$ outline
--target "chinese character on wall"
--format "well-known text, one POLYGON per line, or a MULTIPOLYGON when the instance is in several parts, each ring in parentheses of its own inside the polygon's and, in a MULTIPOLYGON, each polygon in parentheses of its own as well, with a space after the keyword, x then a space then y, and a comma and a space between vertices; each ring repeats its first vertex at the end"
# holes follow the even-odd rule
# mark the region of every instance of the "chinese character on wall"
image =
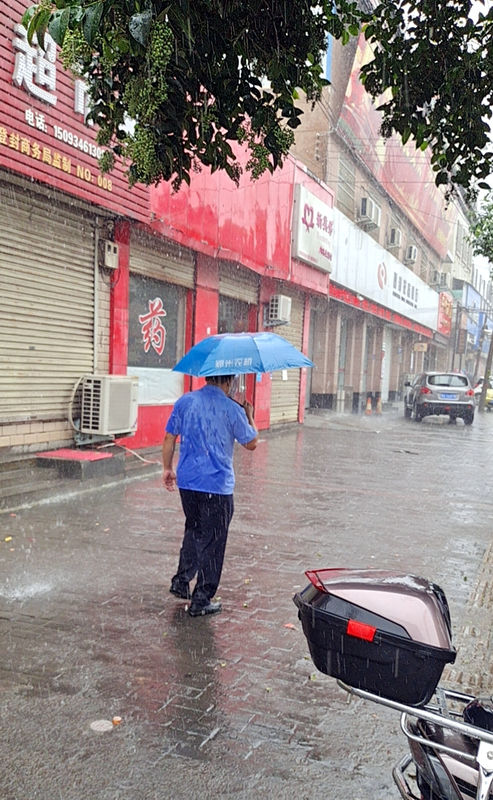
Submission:
POLYGON ((145 353, 147 353, 152 345, 152 347, 158 355, 162 355, 165 347, 166 337, 166 330, 161 321, 161 317, 166 316, 166 312, 163 307, 163 302, 159 297, 149 301, 149 312, 143 315, 139 315, 139 323, 141 324, 142 338, 145 353))
POLYGON ((19 87, 23 87, 33 96, 51 105, 56 105, 57 99, 55 92, 56 88, 56 44, 50 35, 46 33, 44 39, 44 50, 38 45, 35 37, 30 45, 28 41, 26 29, 20 24, 15 24, 14 29, 16 35, 12 42, 16 51, 13 81, 19 87))

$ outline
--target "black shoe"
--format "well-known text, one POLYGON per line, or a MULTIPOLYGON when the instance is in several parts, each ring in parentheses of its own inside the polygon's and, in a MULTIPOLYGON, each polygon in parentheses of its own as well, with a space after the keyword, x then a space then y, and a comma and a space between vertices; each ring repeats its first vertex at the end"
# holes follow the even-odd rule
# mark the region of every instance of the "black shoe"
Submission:
POLYGON ((172 583, 169 591, 176 597, 182 599, 187 600, 191 598, 191 594, 190 593, 189 588, 186 584, 182 584, 172 583))
POLYGON ((221 603, 217 602, 210 602, 208 605, 200 607, 194 607, 192 604, 188 610, 189 615, 193 617, 208 615, 219 613, 222 611, 222 607, 221 603))

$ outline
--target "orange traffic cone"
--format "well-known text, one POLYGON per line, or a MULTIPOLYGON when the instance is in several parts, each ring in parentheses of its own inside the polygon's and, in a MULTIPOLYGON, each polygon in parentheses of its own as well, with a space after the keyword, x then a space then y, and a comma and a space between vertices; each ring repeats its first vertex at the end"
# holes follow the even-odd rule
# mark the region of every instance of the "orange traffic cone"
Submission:
POLYGON ((382 404, 381 397, 378 397, 377 401, 376 410, 375 414, 382 414, 382 404))
POLYGON ((368 396, 367 399, 365 414, 366 415, 371 415, 372 413, 372 401, 370 396, 368 396))

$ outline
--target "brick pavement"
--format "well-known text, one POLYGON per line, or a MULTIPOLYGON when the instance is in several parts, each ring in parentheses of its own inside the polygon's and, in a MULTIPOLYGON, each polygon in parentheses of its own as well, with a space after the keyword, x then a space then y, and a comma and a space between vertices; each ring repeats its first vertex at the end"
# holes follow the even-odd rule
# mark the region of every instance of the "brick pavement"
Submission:
POLYGON ((486 697, 493 697, 493 628, 492 624, 493 610, 493 539, 485 553, 478 570, 478 574, 464 613, 462 625, 454 640, 459 654, 455 664, 446 667, 443 676, 443 683, 451 688, 458 688, 466 693, 486 697))
MULTIPOLYGON (((239 451, 237 504, 220 591, 225 611, 216 618, 190 620, 182 603, 167 595, 168 580, 174 569, 182 533, 182 518, 178 496, 164 493, 159 479, 149 479, 1 516, 0 585, 0 724, 3 745, 0 773, 1 800, 219 800, 261 798, 306 800, 321 792, 331 800, 395 800, 390 767, 407 749, 393 712, 357 701, 349 705, 333 680, 315 671, 290 597, 305 584, 304 570, 317 564, 398 567, 427 574, 433 563, 433 577, 453 588, 458 562, 470 583, 461 582, 452 598, 457 612, 467 596, 467 585, 477 585, 459 625, 459 683, 479 673, 472 656, 484 662, 489 652, 489 626, 491 557, 489 525, 481 490, 466 505, 460 485, 451 500, 445 543, 429 539, 427 526, 437 506, 436 464, 421 464, 410 482, 411 444, 391 428, 376 437, 375 420, 356 430, 331 431, 300 429, 268 436, 255 455, 239 451), (90 722, 118 714, 124 722, 107 735, 92 732, 90 722), (477 619, 477 636, 467 637, 467 626, 477 619), (423 529, 427 547, 416 546, 416 534, 423 529), (475 530, 470 541, 463 538, 463 530, 475 530), (364 460, 371 450, 371 470, 364 460)), ((436 462, 443 462, 443 443, 436 462)))

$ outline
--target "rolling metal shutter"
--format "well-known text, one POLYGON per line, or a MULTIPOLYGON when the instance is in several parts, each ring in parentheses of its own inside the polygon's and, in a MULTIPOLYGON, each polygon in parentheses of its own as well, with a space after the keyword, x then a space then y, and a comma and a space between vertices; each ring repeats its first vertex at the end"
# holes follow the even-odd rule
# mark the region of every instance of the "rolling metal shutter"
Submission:
MULTIPOLYGON (((286 422, 296 422, 298 418, 301 369, 291 369, 286 371, 288 380, 283 380, 281 371, 273 372, 272 377, 272 384, 270 418, 270 425, 286 422)), ((301 351, 302 345, 304 310, 304 296, 284 288, 278 290, 280 294, 286 294, 292 297, 291 320, 289 324, 272 328, 273 332, 283 337, 301 351)))
POLYGON ((169 240, 162 240, 154 236, 135 229, 131 234, 130 257, 130 270, 151 277, 189 288, 194 288, 195 268, 195 259, 194 252, 169 240))
POLYGON ((259 277, 256 273, 241 267, 235 263, 227 262, 221 262, 219 269, 219 294, 241 300, 251 305, 258 305, 259 277))
POLYGON ((82 375, 93 371, 94 325, 94 220, 80 208, 63 204, 65 197, 53 191, 38 193, 0 180, 0 420, 4 422, 29 419, 44 420, 67 418, 68 406, 73 386, 82 375))

